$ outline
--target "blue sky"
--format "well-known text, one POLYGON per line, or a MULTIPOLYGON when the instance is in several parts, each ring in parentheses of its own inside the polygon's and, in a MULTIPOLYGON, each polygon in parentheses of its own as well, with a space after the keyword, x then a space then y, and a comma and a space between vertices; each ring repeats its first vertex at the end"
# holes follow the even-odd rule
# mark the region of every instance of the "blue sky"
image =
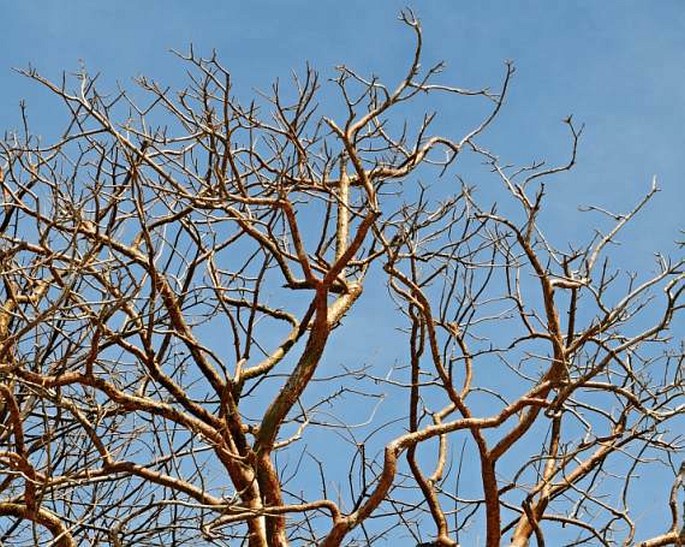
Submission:
MULTIPOLYGON (((485 1, 439 0, 409 3, 424 24, 426 64, 445 59, 448 68, 443 80, 465 87, 498 86, 507 59, 518 67, 504 112, 482 141, 509 162, 527 163, 534 159, 564 160, 570 142, 561 120, 570 114, 586 126, 576 169, 549 186, 548 211, 560 224, 550 228, 563 241, 587 234, 587 221, 574 212, 578 205, 593 204, 624 212, 647 191, 654 174, 663 190, 645 213, 624 233, 622 259, 632 268, 651 268, 652 250, 668 250, 683 224, 685 204, 685 174, 682 160, 685 134, 685 4, 681 1, 485 1)), ((102 72, 101 88, 113 88, 117 82, 132 88, 131 78, 144 73, 173 85, 183 83, 183 66, 168 50, 185 50, 191 42, 198 52, 209 54, 214 48, 233 75, 239 94, 247 97, 253 88, 266 89, 276 77, 286 78, 292 68, 301 69, 307 60, 325 76, 333 75, 332 66, 344 63, 363 73, 375 73, 391 83, 403 73, 412 43, 410 34, 397 22, 396 15, 407 1, 260 1, 240 2, 157 0, 107 2, 75 1, 0 1, 4 25, 0 40, 0 127, 4 130, 20 126, 19 99, 26 99, 33 130, 48 136, 60 128, 65 118, 45 92, 11 69, 31 64, 48 77, 59 78, 62 71, 76 72, 83 61, 90 72, 102 72)), ((468 113, 446 102, 440 108, 439 126, 447 132, 468 113)))
MULTIPOLYGON (((685 139, 685 5, 676 0, 653 3, 633 1, 573 1, 468 2, 443 0, 413 3, 426 31, 426 63, 445 60, 449 67, 444 79, 465 86, 497 85, 506 59, 518 66, 508 103, 497 124, 486 138, 486 143, 509 161, 523 163, 542 158, 560 162, 567 150, 567 135, 560 120, 569 114, 586 127, 576 171, 551 190, 554 212, 569 215, 578 204, 593 203, 623 210, 648 188, 652 175, 657 175, 664 192, 655 200, 658 216, 640 219, 629 234, 642 255, 629 257, 639 265, 656 247, 665 248, 676 236, 685 189, 680 153, 685 139)), ((333 66, 344 63, 366 73, 373 72, 391 81, 403 71, 411 39, 395 18, 406 2, 320 1, 187 2, 150 0, 143 2, 94 2, 71 0, 67 2, 2 2, 4 25, 0 55, 0 83, 4 92, 0 110, 0 127, 5 129, 19 126, 18 100, 25 97, 35 131, 48 135, 62 124, 54 102, 45 101, 45 93, 10 69, 31 64, 50 77, 59 77, 62 71, 77 71, 82 61, 90 72, 101 72, 104 88, 119 83, 131 87, 131 77, 144 73, 173 84, 182 82, 183 70, 169 49, 185 50, 191 42, 200 53, 216 49, 225 65, 232 70, 237 88, 247 95, 254 88, 266 89, 272 81, 309 62, 330 77, 333 66)), ((450 121, 452 104, 442 106, 443 120, 450 121)))

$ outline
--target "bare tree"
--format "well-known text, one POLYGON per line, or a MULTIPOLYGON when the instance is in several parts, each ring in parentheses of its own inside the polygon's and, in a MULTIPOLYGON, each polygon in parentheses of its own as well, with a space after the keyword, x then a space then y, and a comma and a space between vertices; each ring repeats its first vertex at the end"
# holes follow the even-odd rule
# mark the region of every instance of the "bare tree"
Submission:
POLYGON ((0 154, 2 172, 0 354, 0 542, 15 545, 325 545, 366 545, 394 538, 421 545, 545 545, 545 538, 576 545, 681 545, 685 540, 680 509, 683 401, 683 346, 669 337, 669 327, 683 307, 683 258, 657 256, 654 272, 625 273, 610 262, 612 242, 657 191, 656 183, 631 211, 619 214, 591 206, 585 214, 601 216, 595 238, 584 244, 555 243, 544 231, 545 181, 573 167, 581 129, 566 119, 572 146, 567 164, 551 168, 540 162, 520 169, 507 166, 480 142, 503 104, 514 68, 508 63, 499 91, 462 89, 440 83, 441 64, 422 70, 420 24, 408 11, 400 18, 414 33, 417 44, 406 75, 395 88, 341 66, 332 84, 344 101, 342 113, 321 115, 319 77, 313 69, 245 105, 234 97, 230 74, 214 56, 180 55, 189 69, 189 86, 177 93, 150 79, 139 78, 139 91, 102 94, 87 73, 55 84, 31 69, 24 72, 60 99, 70 118, 60 139, 45 145, 25 127, 5 137, 0 154), (394 363, 353 363, 325 348, 354 346, 355 314, 369 306, 368 287, 376 287, 375 300, 387 295, 395 317, 383 318, 405 357, 394 363), (663 506, 673 524, 659 536, 644 540, 631 512, 637 476, 655 468, 675 482, 663 506), (432 131, 433 113, 417 118, 415 111, 437 94, 474 102, 484 113, 482 121, 459 136, 438 136, 432 131), (485 161, 487 183, 501 185, 501 207, 477 200, 474 185, 455 177, 453 167, 464 155, 485 161))

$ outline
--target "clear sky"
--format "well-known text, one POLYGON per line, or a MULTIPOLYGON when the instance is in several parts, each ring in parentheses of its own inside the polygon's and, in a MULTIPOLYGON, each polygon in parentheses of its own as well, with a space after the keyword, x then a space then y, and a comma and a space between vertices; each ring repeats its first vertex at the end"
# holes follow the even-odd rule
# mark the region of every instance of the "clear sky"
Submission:
MULTIPOLYGON (((685 189, 681 152, 685 138, 685 4, 678 0, 653 2, 623 1, 462 1, 432 0, 412 4, 422 21, 426 39, 426 62, 448 61, 446 80, 465 86, 497 85, 506 59, 514 61, 518 69, 505 111, 486 139, 489 146, 509 161, 523 163, 542 158, 560 162, 567 150, 567 135, 560 120, 569 114, 586 127, 576 171, 551 190, 553 209, 564 217, 580 204, 592 203, 623 210, 647 189, 653 174, 665 191, 653 202, 659 216, 643 217, 628 234, 643 256, 630 255, 637 265, 657 247, 666 247, 677 235, 685 189)), ((275 77, 284 77, 308 61, 326 75, 332 75, 332 67, 343 62, 365 73, 373 72, 391 80, 403 71, 411 38, 395 17, 406 1, 260 1, 240 2, 156 0, 107 2, 73 1, 0 1, 4 25, 0 40, 1 129, 19 126, 18 100, 25 97, 34 129, 48 136, 64 119, 55 117, 55 102, 44 101, 45 93, 10 69, 31 64, 50 77, 59 77, 62 71, 77 71, 82 61, 90 72, 102 72, 103 87, 117 83, 131 87, 131 77, 144 73, 172 84, 182 82, 183 70, 169 49, 186 49, 191 42, 200 53, 216 50, 233 73, 238 90, 265 89, 275 77)), ((443 119, 449 120, 451 104, 445 104, 443 119)))
MULTIPOLYGON (((682 163, 679 156, 685 140, 685 5, 678 0, 653 2, 623 1, 484 1, 474 2, 438 0, 413 3, 426 31, 426 62, 445 60, 448 64, 447 79, 465 86, 496 85, 505 60, 513 60, 518 68, 507 107, 495 130, 487 137, 492 148, 512 161, 525 162, 539 158, 561 159, 567 143, 561 119, 571 113, 587 126, 576 172, 558 191, 569 205, 592 202, 620 207, 628 205, 647 188, 652 175, 657 175, 664 192, 656 201, 659 212, 658 222, 634 234, 647 251, 652 245, 643 239, 672 240, 681 214, 678 205, 685 197, 682 163)), ((403 70, 411 40, 394 18, 406 2, 310 1, 191 2, 148 0, 140 2, 40 1, 13 2, 1 0, 4 27, 0 39, 1 129, 18 126, 18 99, 27 98, 34 127, 48 134, 55 104, 42 101, 43 92, 10 70, 32 64, 49 76, 58 77, 62 70, 77 71, 82 61, 91 72, 102 72, 104 83, 130 85, 131 78, 144 72, 171 83, 183 80, 182 68, 168 50, 186 48, 191 43, 202 53, 215 49, 232 72, 239 89, 264 88, 277 76, 286 78, 291 68, 301 68, 307 60, 328 76, 333 66, 342 63, 392 79, 403 70)))
MULTIPOLYGON (((3 27, 0 37, 0 127, 4 130, 20 126, 19 99, 26 99, 33 130, 48 135, 60 128, 65 118, 45 92, 11 69, 31 64, 48 77, 59 78, 62 71, 76 72, 83 62, 90 72, 102 72, 101 88, 132 85, 131 78, 144 73, 173 85, 183 83, 183 67, 169 49, 185 50, 191 42, 198 52, 209 54, 215 48, 243 96, 309 63, 329 77, 333 66, 344 63, 363 73, 375 73, 392 83, 405 69, 412 36, 397 22, 397 12, 409 3, 423 23, 427 64, 445 59, 448 69, 443 79, 464 87, 498 86, 506 60, 512 60, 517 68, 510 96, 502 115, 483 140, 505 160, 521 164, 548 157, 551 162, 564 160, 570 143, 561 120, 570 114, 586 126, 576 169, 549 187, 549 209, 561 223, 558 233, 572 238, 585 232, 584 218, 573 213, 578 205, 593 204, 624 212, 647 191, 654 174, 663 190, 623 237, 625 263, 635 268, 650 267, 653 250, 668 250, 685 223, 685 179, 683 156, 685 141, 685 1, 588 0, 486 1, 442 0, 422 1, 317 0, 183 1, 177 0, 62 1, 0 0, 3 27)), ((449 132, 451 117, 463 114, 446 103, 439 124, 449 132)))

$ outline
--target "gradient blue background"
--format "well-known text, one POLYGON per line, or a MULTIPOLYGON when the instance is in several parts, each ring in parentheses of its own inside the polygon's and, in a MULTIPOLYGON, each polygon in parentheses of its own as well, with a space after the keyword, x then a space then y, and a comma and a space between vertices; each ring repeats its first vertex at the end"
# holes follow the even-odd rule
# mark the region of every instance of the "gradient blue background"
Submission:
MULTIPOLYGON (((512 60, 517 68, 510 95, 502 115, 482 140, 508 162, 523 163, 547 157, 553 164, 566 158, 569 138, 561 120, 570 114, 586 126, 576 169, 549 185, 548 224, 552 234, 573 241, 589 233, 587 219, 576 212, 577 205, 593 204, 625 212, 648 188, 654 174, 663 190, 622 237, 621 259, 632 269, 652 270, 652 251, 670 249, 684 223, 685 187, 682 150, 685 143, 685 1, 651 1, 438 1, 412 2, 425 30, 425 63, 447 60, 447 72, 441 79, 464 87, 498 86, 505 60, 512 60)), ((331 1, 118 1, 1 1, 0 7, 3 23, 0 38, 0 130, 20 127, 19 100, 25 98, 33 130, 48 138, 61 128, 66 116, 44 90, 11 70, 31 64, 51 79, 60 79, 62 71, 77 72, 83 62, 90 72, 102 72, 100 88, 133 87, 131 78, 144 73, 174 86, 184 82, 183 66, 168 50, 185 50, 191 42, 198 52, 208 54, 215 49, 232 72, 239 95, 246 97, 254 88, 266 89, 276 77, 285 78, 308 61, 326 77, 333 75, 332 66, 344 63, 365 74, 373 72, 392 84, 405 70, 412 37, 395 19, 407 2, 331 1)), ((664 529, 668 481, 644 484, 644 514, 655 508, 654 533, 664 529)), ((438 124, 446 133, 470 114, 445 99, 438 124)), ((383 359, 381 343, 372 355, 353 355, 353 359, 383 359)), ((676 323, 674 335, 682 339, 683 320, 676 323)), ((489 188, 479 189, 487 197, 489 188)))
MULTIPOLYGON (((592 203, 623 210, 635 201, 656 174, 663 191, 654 202, 658 216, 635 223, 628 235, 641 256, 629 255, 638 264, 676 237, 685 195, 681 152, 685 139, 685 4, 679 0, 652 2, 624 1, 484 1, 474 2, 438 0, 413 3, 427 36, 425 62, 448 61, 446 80, 466 87, 497 86, 505 60, 513 60, 518 68, 507 106, 485 143, 510 162, 524 163, 543 158, 560 162, 567 150, 567 134, 560 120, 569 114, 586 127, 574 176, 550 189, 555 211, 563 218, 581 204, 592 203)), ((198 52, 209 54, 214 48, 233 73, 236 87, 245 96, 254 88, 267 89, 275 77, 288 78, 291 69, 302 69, 307 60, 329 77, 334 65, 344 63, 364 73, 373 72, 391 81, 403 72, 411 45, 409 34, 396 21, 397 13, 407 2, 319 1, 183 2, 179 1, 97 2, 80 0, 0 2, 4 28, 0 37, 0 129, 19 127, 18 100, 25 97, 34 129, 49 137, 64 121, 54 101, 47 101, 45 92, 10 70, 32 64, 48 77, 59 78, 62 71, 78 72, 82 61, 90 72, 102 72, 101 87, 131 86, 131 78, 144 73, 173 85, 183 83, 183 69, 169 49, 185 50, 191 42, 198 52)), ((453 106, 445 100, 445 117, 453 106)))

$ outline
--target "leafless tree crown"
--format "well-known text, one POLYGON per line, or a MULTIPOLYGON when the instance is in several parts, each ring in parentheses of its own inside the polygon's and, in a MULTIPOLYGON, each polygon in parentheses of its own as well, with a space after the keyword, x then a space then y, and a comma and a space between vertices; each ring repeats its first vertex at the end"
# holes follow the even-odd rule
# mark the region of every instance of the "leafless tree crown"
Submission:
POLYGON ((545 183, 574 165, 581 130, 569 117, 570 157, 565 165, 509 167, 482 143, 482 136, 501 110, 514 69, 508 63, 498 91, 461 89, 440 83, 441 65, 422 68, 420 25, 409 11, 401 19, 414 32, 416 47, 406 75, 395 88, 341 66, 327 89, 336 88, 345 108, 329 117, 320 113, 320 77, 312 69, 246 104, 235 99, 230 75, 215 56, 180 55, 188 68, 189 86, 178 92, 142 77, 135 92, 101 93, 86 72, 56 83, 29 69, 24 74, 51 91, 70 117, 62 135, 52 144, 42 143, 25 125, 0 144, 2 200, 0 243, 0 542, 9 545, 220 545, 279 546, 291 545, 369 545, 393 539, 407 545, 561 545, 680 545, 685 541, 680 503, 683 411, 683 345, 668 330, 683 307, 683 258, 657 256, 654 269, 629 275, 609 260, 620 231, 656 195, 656 184, 625 214, 590 206, 582 221, 599 218, 595 237, 583 244, 554 243, 561 231, 544 232, 545 183), (486 114, 459 137, 434 134, 434 112, 417 117, 416 110, 435 96, 471 101, 486 114), (652 472, 674 486, 663 498, 664 528, 647 540, 634 511, 638 476, 652 472), (499 185, 501 209, 479 198, 474 185, 454 175, 463 155, 483 161, 485 184, 499 185), (399 360, 348 361, 344 351, 364 344, 358 326, 362 320, 378 344, 393 343, 399 360))

